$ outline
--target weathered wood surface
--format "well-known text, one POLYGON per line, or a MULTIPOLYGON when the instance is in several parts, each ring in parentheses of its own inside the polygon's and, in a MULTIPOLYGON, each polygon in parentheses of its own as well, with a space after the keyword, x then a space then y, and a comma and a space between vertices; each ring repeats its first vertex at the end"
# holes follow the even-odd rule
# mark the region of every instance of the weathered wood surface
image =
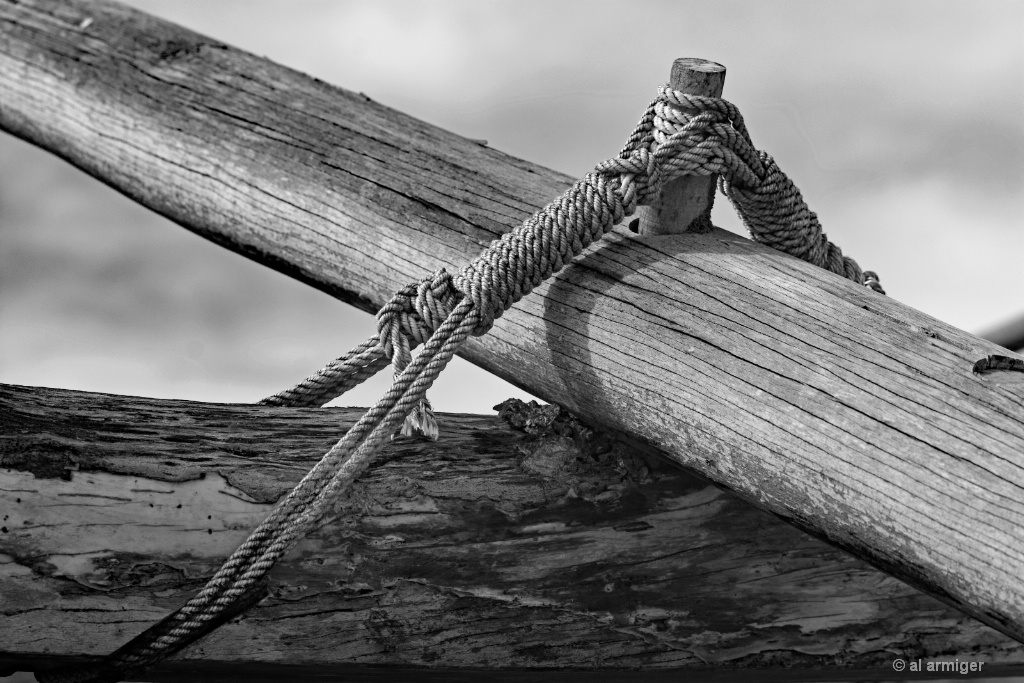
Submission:
MULTIPOLYGON (((387 447, 382 464, 357 483, 338 515, 278 564, 270 578, 270 598, 191 648, 165 670, 232 662, 320 665, 336 673, 370 664, 433 667, 616 669, 824 669, 836 675, 853 670, 886 672, 894 657, 932 659, 954 655, 994 667, 1024 666, 1024 646, 657 457, 627 447, 549 410, 513 413, 519 425, 529 418, 531 435, 492 416, 441 415, 442 441, 397 439, 387 447)), ((37 665, 39 654, 98 655, 111 651, 189 598, 361 411, 354 409, 288 409, 147 399, 0 384, 0 615, 0 664, 37 665)))
MULTIPOLYGON (((976 360, 1005 350, 840 278, 722 231, 701 235, 638 237, 623 231, 610 235, 502 318, 489 335, 466 343, 461 356, 549 401, 655 448, 780 516, 973 614, 1020 640, 1024 634, 1024 393, 1011 372, 973 375, 976 360)), ((0 2, 0 126, 53 152, 209 239, 312 284, 366 310, 374 310, 398 288, 442 266, 455 269, 566 187, 571 179, 403 115, 382 105, 132 10, 104 2, 5 2, 0 2)))

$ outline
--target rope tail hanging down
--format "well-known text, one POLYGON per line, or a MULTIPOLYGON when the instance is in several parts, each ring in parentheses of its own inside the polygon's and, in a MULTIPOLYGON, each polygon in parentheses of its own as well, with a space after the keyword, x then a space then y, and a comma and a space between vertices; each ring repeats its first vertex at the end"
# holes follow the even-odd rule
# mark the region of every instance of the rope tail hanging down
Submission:
POLYGON ((263 597, 263 581, 275 562, 323 517, 334 500, 369 467, 380 448, 401 427, 403 434, 419 433, 437 439, 437 428, 425 393, 468 335, 483 335, 507 309, 644 204, 655 201, 664 182, 686 175, 720 175, 719 188, 732 202, 754 239, 883 293, 875 273, 865 272, 826 237, 795 186, 768 155, 754 148, 738 109, 722 99, 687 95, 664 85, 616 158, 605 161, 521 225, 498 239, 453 277, 443 269, 399 291, 378 313, 377 333, 300 384, 261 401, 265 405, 320 406, 392 364, 396 377, 390 389, 330 450, 223 565, 200 592, 184 606, 98 663, 37 674, 46 683, 117 681, 136 674, 176 652, 263 597), (413 360, 411 351, 420 344, 424 346, 413 360))

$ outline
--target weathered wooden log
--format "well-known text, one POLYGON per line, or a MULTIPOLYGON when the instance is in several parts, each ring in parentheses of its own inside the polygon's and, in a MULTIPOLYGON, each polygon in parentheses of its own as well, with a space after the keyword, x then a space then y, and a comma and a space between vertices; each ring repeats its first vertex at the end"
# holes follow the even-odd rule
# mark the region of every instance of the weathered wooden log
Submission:
MULTIPOLYGON (((624 446, 549 407, 532 411, 506 407, 515 430, 496 416, 440 415, 443 442, 398 438, 385 449, 384 463, 359 481, 334 518, 281 561, 270 576, 269 599, 164 665, 165 675, 189 671, 214 677, 227 663, 245 676, 268 665, 304 664, 307 670, 340 675, 367 665, 484 668, 511 674, 514 668, 693 670, 728 667, 755 670, 825 668, 832 672, 889 671, 893 658, 933 660, 953 655, 990 667, 1024 666, 1024 646, 661 459, 624 446)), ((108 653, 186 600, 361 412, 357 409, 288 409, 161 400, 0 385, 0 559, 0 667, 38 668, 45 653, 57 660, 108 653)))
MULTIPOLYGON (((1024 631, 1024 395, 1012 371, 974 374, 976 361, 1005 350, 805 263, 726 233, 644 237, 614 232, 502 318, 489 334, 466 344, 461 356, 535 394, 666 454, 781 517, 856 554, 1021 640, 1024 631)), ((454 269, 564 189, 570 179, 192 32, 113 3, 0 1, 0 126, 65 158, 144 204, 216 242, 371 311, 398 288, 443 266, 454 269)))

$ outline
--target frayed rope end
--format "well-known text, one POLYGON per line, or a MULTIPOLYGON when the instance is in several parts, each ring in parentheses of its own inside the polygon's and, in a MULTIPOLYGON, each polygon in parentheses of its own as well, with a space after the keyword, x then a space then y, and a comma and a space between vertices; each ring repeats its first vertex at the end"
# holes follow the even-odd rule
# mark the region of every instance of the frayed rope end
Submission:
POLYGON ((400 432, 400 436, 423 436, 435 442, 439 439, 439 429, 430 402, 425 398, 420 400, 410 413, 406 417, 400 432))

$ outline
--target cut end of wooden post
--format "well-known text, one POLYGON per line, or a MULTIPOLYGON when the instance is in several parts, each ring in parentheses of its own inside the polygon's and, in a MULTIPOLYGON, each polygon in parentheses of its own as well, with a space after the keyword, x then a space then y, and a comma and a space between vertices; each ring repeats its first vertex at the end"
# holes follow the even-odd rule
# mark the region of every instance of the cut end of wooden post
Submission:
POLYGON ((721 97, 723 91, 726 68, 719 63, 697 58, 679 58, 674 61, 672 65, 669 83, 672 88, 692 94, 714 97, 721 97))
MULTIPOLYGON (((643 235, 676 234, 691 232, 703 233, 712 230, 710 217, 717 181, 717 176, 680 178, 665 184, 662 190, 660 201, 654 206, 639 207, 637 211, 639 221, 636 231, 643 235)), ((719 63, 699 58, 680 58, 673 61, 669 82, 670 87, 687 94, 711 97, 722 97, 726 68, 719 63)))

